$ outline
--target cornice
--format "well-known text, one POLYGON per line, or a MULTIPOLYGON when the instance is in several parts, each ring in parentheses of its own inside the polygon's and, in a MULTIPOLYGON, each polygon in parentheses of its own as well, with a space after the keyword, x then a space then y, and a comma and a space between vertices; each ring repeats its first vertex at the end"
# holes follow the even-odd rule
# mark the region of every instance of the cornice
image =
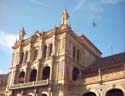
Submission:
POLYGON ((87 43, 88 43, 99 53, 100 53, 101 56, 102 52, 98 49, 97 48, 91 41, 87 39, 87 37, 82 34, 83 35, 81 35, 77 37, 81 40, 82 39, 87 41, 87 43))
MULTIPOLYGON (((71 35, 71 37, 75 39, 80 45, 91 53, 97 58, 100 58, 100 56, 95 52, 87 46, 85 45, 83 41, 81 41, 75 33, 70 29, 67 33, 70 35, 71 35)), ((67 31, 66 29, 65 31, 67 31)), ((100 53, 100 55, 101 55, 101 54, 100 53)))

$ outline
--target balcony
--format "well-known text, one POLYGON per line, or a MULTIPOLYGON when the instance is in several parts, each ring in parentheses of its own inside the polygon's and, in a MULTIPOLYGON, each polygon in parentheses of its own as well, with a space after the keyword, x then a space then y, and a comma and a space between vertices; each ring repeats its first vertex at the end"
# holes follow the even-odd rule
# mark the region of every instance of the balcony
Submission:
POLYGON ((17 89, 26 88, 35 87, 48 85, 49 81, 48 83, 48 80, 40 80, 42 81, 37 81, 29 82, 25 83, 15 84, 10 87, 10 89, 17 89))

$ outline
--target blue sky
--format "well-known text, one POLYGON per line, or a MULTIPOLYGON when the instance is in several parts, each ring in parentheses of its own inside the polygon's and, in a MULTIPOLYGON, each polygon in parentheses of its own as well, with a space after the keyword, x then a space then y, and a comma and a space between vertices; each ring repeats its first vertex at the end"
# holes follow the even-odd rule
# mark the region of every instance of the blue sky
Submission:
POLYGON ((125 1, 123 0, 0 0, 0 62, 0 74, 3 73, 8 73, 11 62, 11 57, 12 51, 11 47, 14 43, 17 37, 18 37, 18 33, 21 27, 24 27, 26 31, 27 35, 27 37, 31 36, 36 30, 42 31, 46 31, 52 29, 55 25, 59 25, 61 22, 61 14, 65 8, 66 9, 67 9, 69 13, 70 17, 69 21, 72 28, 75 32, 77 34, 83 34, 97 46, 97 48, 101 50, 103 54, 102 57, 107 56, 113 54, 119 53, 125 51, 125 15, 124 11, 125 1), (92 25, 93 21, 94 23, 95 21, 96 25, 94 28, 92 25))

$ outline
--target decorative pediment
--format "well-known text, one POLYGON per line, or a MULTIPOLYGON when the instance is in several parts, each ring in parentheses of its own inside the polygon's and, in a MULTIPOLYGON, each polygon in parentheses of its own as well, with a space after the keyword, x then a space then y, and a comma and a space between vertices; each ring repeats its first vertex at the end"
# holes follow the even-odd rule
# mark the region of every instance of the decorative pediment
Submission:
POLYGON ((38 30, 34 33, 35 36, 40 37, 41 35, 38 30))
POLYGON ((41 33, 40 35, 39 31, 36 31, 32 37, 32 42, 34 43, 40 40, 41 38, 41 33))

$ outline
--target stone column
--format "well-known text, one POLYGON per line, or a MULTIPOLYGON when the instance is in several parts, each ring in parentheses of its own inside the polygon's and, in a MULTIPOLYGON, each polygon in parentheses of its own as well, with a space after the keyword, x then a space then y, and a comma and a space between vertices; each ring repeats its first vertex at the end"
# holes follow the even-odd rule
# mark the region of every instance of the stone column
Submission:
POLYGON ((13 77, 13 84, 14 84, 18 83, 19 77, 18 79, 19 75, 19 67, 18 69, 19 66, 17 65, 15 70, 14 68, 13 75, 14 76, 10 75, 13 77))
POLYGON ((51 88, 48 88, 48 90, 49 96, 52 96, 51 88))
POLYGON ((40 59, 39 57, 38 68, 37 77, 37 81, 40 80, 41 80, 42 74, 42 67, 43 63, 42 65, 43 60, 42 56, 43 58, 43 52, 44 48, 43 50, 44 46, 44 33, 43 33, 41 38, 42 38, 40 42, 40 50, 39 54, 41 55, 39 55, 40 59))
POLYGON ((29 68, 30 68, 29 64, 30 66, 30 62, 27 62, 26 70, 25 75, 24 83, 25 81, 25 83, 29 81, 29 77, 30 73, 29 74, 30 70, 29 68))
POLYGON ((34 89, 34 96, 38 96, 37 89, 34 89))
POLYGON ((16 54, 14 52, 12 55, 12 62, 11 67, 13 67, 15 59, 16 54))

